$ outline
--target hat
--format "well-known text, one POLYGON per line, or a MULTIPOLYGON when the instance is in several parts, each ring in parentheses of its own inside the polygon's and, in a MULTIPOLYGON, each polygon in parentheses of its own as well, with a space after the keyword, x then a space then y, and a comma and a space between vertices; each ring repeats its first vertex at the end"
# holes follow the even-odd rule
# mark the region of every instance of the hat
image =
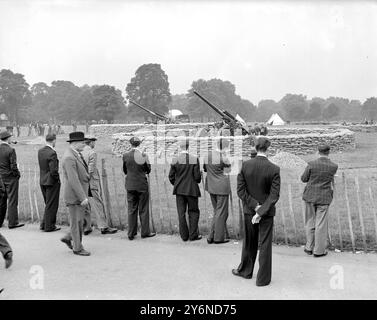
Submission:
POLYGON ((270 140, 264 136, 262 136, 257 138, 255 144, 255 148, 257 151, 260 150, 267 150, 268 148, 271 144, 270 140))
POLYGON ((2 131, 0 134, 0 139, 3 140, 7 139, 9 137, 13 135, 7 131, 2 131))
POLYGON ((129 141, 132 146, 136 147, 140 145, 141 143, 141 141, 138 137, 134 136, 129 140, 129 141))
POLYGON ((318 146, 318 151, 321 153, 328 153, 330 150, 330 146, 327 144, 322 144, 318 146))
POLYGON ((67 142, 84 141, 85 139, 84 132, 78 131, 76 132, 71 132, 69 135, 69 140, 67 140, 67 142))
POLYGON ((98 139, 93 135, 87 135, 85 138, 85 140, 90 141, 95 141, 98 139))
POLYGON ((47 141, 51 141, 56 140, 56 134, 47 134, 45 140, 47 141))

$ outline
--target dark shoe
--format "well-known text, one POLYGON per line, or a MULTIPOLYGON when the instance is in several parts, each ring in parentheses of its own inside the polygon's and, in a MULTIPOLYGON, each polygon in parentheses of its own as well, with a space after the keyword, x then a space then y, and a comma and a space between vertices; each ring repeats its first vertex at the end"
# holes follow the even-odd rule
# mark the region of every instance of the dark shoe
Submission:
POLYGON ((73 251, 74 254, 82 256, 90 256, 90 252, 89 252, 84 249, 83 249, 79 251, 73 251))
POLYGON ((327 255, 329 253, 327 252, 323 253, 325 254, 316 255, 318 254, 313 254, 314 257, 322 257, 327 255))
POLYGON ((61 242, 65 243, 68 247, 69 249, 73 250, 73 247, 71 241, 67 239, 63 238, 59 240, 61 240, 61 242))
POLYGON ((12 229, 22 227, 26 224, 20 224, 19 222, 19 224, 12 226, 7 227, 10 229, 12 229))
POLYGON ((90 230, 85 230, 84 233, 84 235, 89 235, 92 231, 92 229, 88 229, 90 230))
POLYGON ((208 244, 212 244, 214 242, 213 239, 211 239, 207 238, 207 242, 208 244))
POLYGON ((196 238, 192 239, 189 240, 192 241, 201 240, 202 238, 201 234, 200 236, 199 234, 196 238))
POLYGON ((40 228, 41 231, 44 231, 45 227, 44 229, 44 226, 41 225, 40 228))
POLYGON ((304 252, 309 255, 312 255, 313 253, 313 251, 311 250, 304 249, 304 252))
POLYGON ((247 276, 247 277, 242 275, 242 273, 241 275, 237 269, 232 269, 232 273, 233 275, 241 277, 246 279, 250 279, 252 278, 251 276, 247 276))
POLYGON ((143 238, 153 237, 157 234, 155 233, 149 233, 148 235, 142 236, 140 237, 143 238))
POLYGON ((106 229, 101 229, 101 234, 113 234, 117 232, 119 230, 115 228, 104 228, 106 229))
POLYGON ((256 283, 256 286, 261 287, 266 286, 270 284, 270 282, 263 284, 256 283))
POLYGON ((215 244, 219 244, 228 243, 230 240, 227 239, 223 241, 214 241, 215 244))
POLYGON ((54 228, 49 230, 45 230, 45 232, 52 232, 61 230, 61 228, 60 227, 56 227, 54 228))
POLYGON ((129 241, 130 240, 134 240, 134 236, 128 236, 129 241))
POLYGON ((12 265, 13 261, 13 254, 12 252, 8 252, 5 256, 4 258, 5 260, 5 268, 7 269, 12 265))

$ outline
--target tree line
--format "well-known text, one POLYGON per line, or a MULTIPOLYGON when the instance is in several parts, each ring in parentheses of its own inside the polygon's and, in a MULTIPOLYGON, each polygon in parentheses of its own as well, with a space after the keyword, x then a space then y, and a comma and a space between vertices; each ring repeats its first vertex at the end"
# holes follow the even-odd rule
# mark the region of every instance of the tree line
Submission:
POLYGON ((341 120, 348 121, 373 120, 377 120, 377 98, 371 97, 363 102, 340 97, 332 97, 326 98, 316 97, 309 99, 303 94, 287 94, 279 101, 268 99, 262 100, 256 105, 237 94, 235 85, 229 81, 218 79, 212 79, 208 80, 200 79, 193 81, 187 93, 174 95, 170 93, 168 77, 159 64, 144 64, 136 70, 135 75, 125 87, 125 100, 120 89, 110 85, 76 86, 73 82, 65 80, 54 80, 49 85, 43 82, 39 82, 30 86, 25 79, 24 75, 5 69, 0 70, 0 113, 5 113, 12 123, 48 122, 63 123, 97 121, 103 120, 109 123, 148 120, 149 114, 135 106, 126 102, 131 99, 155 112, 166 114, 173 109, 177 109, 190 116, 192 120, 205 121, 218 119, 218 115, 192 93, 195 89, 221 109, 225 109, 234 115, 238 114, 247 121, 267 121, 271 114, 276 113, 280 114, 285 121, 326 121, 341 120))

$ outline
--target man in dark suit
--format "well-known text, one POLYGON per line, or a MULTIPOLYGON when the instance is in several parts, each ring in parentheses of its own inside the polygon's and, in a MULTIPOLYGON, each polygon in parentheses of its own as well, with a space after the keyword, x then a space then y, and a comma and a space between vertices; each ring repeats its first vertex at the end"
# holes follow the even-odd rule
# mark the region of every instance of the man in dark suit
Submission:
POLYGON ((306 205, 305 218, 305 225, 307 242, 304 251, 310 255, 314 254, 314 257, 321 257, 327 255, 326 248, 328 236, 328 210, 333 198, 333 192, 334 176, 337 172, 338 166, 329 159, 330 147, 329 145, 320 145, 318 149, 320 157, 313 161, 309 162, 304 172, 301 177, 302 182, 307 183, 303 193, 303 199, 306 205))
POLYGON ((173 195, 176 195, 176 202, 178 214, 180 235, 183 241, 191 240, 192 241, 199 240, 203 237, 199 233, 198 223, 199 221, 200 211, 198 205, 198 199, 201 195, 200 190, 198 185, 201 181, 201 177, 200 166, 198 157, 188 153, 189 145, 189 139, 183 139, 180 143, 180 153, 173 159, 169 173, 169 181, 174 186, 173 191, 173 195), (187 226, 186 215, 186 211, 188 212, 189 226, 187 226))
POLYGON ((12 134, 7 131, 0 132, 0 177, 4 185, 4 193, 0 199, 0 228, 4 221, 8 206, 8 227, 11 229, 24 226, 24 224, 20 224, 18 220, 18 194, 20 173, 18 169, 15 149, 10 146, 12 134))
POLYGON ((271 280, 272 260, 272 250, 273 220, 275 213, 275 205, 279 198, 280 190, 280 168, 268 160, 266 155, 270 142, 266 137, 262 136, 257 139, 255 146, 258 153, 256 157, 244 162, 240 172, 237 177, 237 193, 243 203, 245 226, 245 237, 243 244, 241 262, 238 268, 231 271, 234 275, 243 277, 248 279, 252 278, 256 258, 259 244, 259 268, 256 283, 257 286, 265 286, 269 284, 271 280))
POLYGON ((231 165, 225 151, 229 146, 229 141, 225 139, 220 139, 218 142, 218 149, 211 151, 204 160, 203 169, 207 173, 205 183, 205 189, 210 195, 214 213, 212 224, 209 236, 206 241, 210 244, 215 242, 216 244, 230 242, 226 238, 227 228, 226 223, 229 212, 229 197, 231 190, 229 175, 231 165))
POLYGON ((40 185, 45 205, 44 215, 40 224, 40 229, 46 232, 50 232, 60 230, 61 228, 56 227, 56 217, 59 205, 60 184, 59 169, 59 161, 55 150, 56 140, 56 134, 48 134, 46 137, 46 146, 42 147, 38 152, 38 159, 40 171, 40 185))
POLYGON ((125 185, 127 191, 128 211, 128 236, 129 240, 133 240, 137 233, 137 223, 138 213, 139 213, 141 225, 141 238, 154 237, 156 234, 150 232, 149 219, 149 190, 147 176, 151 171, 151 167, 147 155, 138 148, 142 141, 137 137, 132 137, 130 140, 132 150, 123 155, 123 171, 126 176, 125 185))

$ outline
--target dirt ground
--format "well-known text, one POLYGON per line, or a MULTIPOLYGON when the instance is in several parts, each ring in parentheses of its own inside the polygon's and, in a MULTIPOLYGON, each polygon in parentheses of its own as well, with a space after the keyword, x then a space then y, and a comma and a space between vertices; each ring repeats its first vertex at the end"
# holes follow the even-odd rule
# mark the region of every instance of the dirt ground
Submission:
POLYGON ((376 299, 377 266, 377 254, 359 254, 330 252, 328 256, 323 258, 315 258, 305 255, 301 247, 273 246, 273 274, 272 283, 266 287, 256 287, 254 278, 249 280, 233 276, 230 270, 239 264, 242 243, 235 242, 219 245, 208 245, 204 239, 200 241, 183 243, 178 236, 160 235, 145 240, 138 237, 133 241, 127 240, 125 232, 120 232, 112 237, 100 235, 98 231, 84 238, 84 247, 93 254, 89 257, 76 256, 59 240, 67 229, 52 233, 43 233, 38 230, 38 226, 30 224, 23 228, 12 230, 1 228, 1 232, 10 242, 14 251, 14 265, 5 271, 0 260, 0 289, 4 289, 0 295, 0 299, 280 299, 376 299))

